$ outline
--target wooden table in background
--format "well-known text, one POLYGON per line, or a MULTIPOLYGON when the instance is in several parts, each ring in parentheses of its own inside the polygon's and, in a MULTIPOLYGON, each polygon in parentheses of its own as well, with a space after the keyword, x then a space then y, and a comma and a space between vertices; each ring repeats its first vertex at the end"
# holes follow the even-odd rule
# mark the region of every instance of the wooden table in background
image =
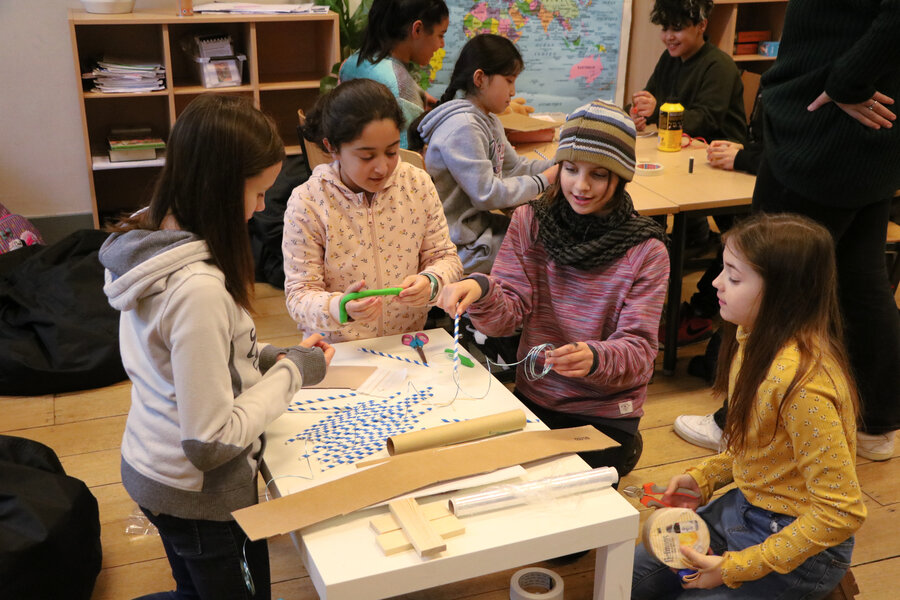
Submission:
POLYGON ((689 215, 706 216, 715 214, 744 212, 751 203, 756 176, 744 173, 713 168, 706 160, 706 145, 697 141, 678 152, 665 152, 657 150, 657 136, 638 137, 636 145, 636 157, 638 162, 651 162, 663 165, 662 171, 656 175, 636 175, 629 189, 633 196, 638 187, 656 193, 678 207, 677 211, 673 212, 673 224, 670 242, 670 279, 666 309, 665 346, 663 360, 663 372, 670 375, 674 373, 677 359, 677 344, 670 341, 677 340, 679 321, 679 308, 681 303, 686 231, 686 219, 689 215), (694 160, 693 171, 689 173, 692 156, 694 160))

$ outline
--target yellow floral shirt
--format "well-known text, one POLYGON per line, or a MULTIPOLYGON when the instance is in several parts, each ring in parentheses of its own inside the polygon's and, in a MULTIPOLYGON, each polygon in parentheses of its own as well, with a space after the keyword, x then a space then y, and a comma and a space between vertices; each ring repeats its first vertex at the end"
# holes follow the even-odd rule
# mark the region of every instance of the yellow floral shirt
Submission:
MULTIPOLYGON (((687 471, 700 485, 706 503, 716 489, 734 481, 750 504, 762 509, 797 517, 792 523, 759 544, 740 551, 726 552, 721 566, 724 583, 733 589, 743 582, 758 579, 773 571, 789 573, 810 557, 849 538, 864 522, 866 511, 855 468, 856 426, 848 383, 843 372, 833 360, 827 359, 813 366, 812 374, 785 399, 784 395, 799 366, 800 354, 796 344, 790 343, 777 354, 759 390, 750 421, 747 439, 750 450, 739 456, 733 456, 727 451, 706 460, 687 471), (786 404, 779 418, 779 410, 783 398, 786 404)), ((744 345, 749 334, 740 327, 738 333, 739 347, 730 369, 729 390, 733 389, 742 362, 744 345)))

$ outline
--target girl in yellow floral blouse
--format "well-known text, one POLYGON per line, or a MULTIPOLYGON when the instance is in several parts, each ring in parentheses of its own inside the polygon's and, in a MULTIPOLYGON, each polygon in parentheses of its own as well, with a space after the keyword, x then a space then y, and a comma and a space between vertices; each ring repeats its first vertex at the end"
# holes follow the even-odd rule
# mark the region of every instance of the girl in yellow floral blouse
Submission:
POLYGON ((704 556, 683 546, 682 553, 699 571, 699 578, 686 583, 639 545, 635 552, 632 599, 668 598, 689 599, 823 599, 839 582, 850 564, 854 532, 862 525, 866 512, 855 468, 857 396, 847 365, 837 301, 834 250, 829 231, 805 218, 793 215, 759 215, 746 220, 723 236, 725 271, 715 280, 722 318, 730 324, 723 340, 714 392, 728 395, 730 409, 724 433, 727 450, 672 478, 663 499, 673 505, 695 508, 710 527, 711 553, 704 556), (672 494, 680 486, 700 492, 701 500, 693 505, 672 494), (707 505, 715 490, 732 482, 735 487, 707 505))

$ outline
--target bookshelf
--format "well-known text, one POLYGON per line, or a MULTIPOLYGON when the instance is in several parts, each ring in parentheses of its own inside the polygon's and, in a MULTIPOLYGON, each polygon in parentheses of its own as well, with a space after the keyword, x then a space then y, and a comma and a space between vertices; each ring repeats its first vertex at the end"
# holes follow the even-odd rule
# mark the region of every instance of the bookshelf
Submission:
POLYGON ((707 30, 710 41, 732 57, 741 70, 749 70, 760 74, 768 68, 776 57, 756 54, 734 55, 735 37, 738 31, 770 30, 774 41, 780 40, 788 0, 714 0, 715 5, 711 14, 707 30))
POLYGON ((124 211, 133 210, 147 201, 164 159, 110 163, 106 151, 107 137, 112 127, 149 126, 165 140, 176 118, 189 102, 199 94, 211 92, 244 95, 274 119, 288 154, 299 154, 301 150, 296 132, 297 109, 310 110, 318 96, 319 82, 340 58, 337 14, 260 14, 256 15, 198 14, 186 17, 165 13, 94 14, 72 8, 69 12, 69 27, 78 82, 93 59, 103 54, 159 61, 166 69, 166 89, 152 92, 112 94, 88 91, 92 86, 90 81, 82 83, 79 91, 83 132, 90 183, 93 216, 95 227, 124 211), (237 52, 247 55, 241 86, 206 88, 200 85, 195 66, 181 47, 181 40, 198 33, 221 32, 231 36, 237 52))

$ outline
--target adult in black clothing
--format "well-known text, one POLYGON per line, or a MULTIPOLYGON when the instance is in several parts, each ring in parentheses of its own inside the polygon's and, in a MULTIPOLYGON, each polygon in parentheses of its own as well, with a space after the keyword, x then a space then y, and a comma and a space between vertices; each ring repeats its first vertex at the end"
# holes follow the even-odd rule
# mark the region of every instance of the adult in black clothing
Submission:
POLYGON ((845 321, 847 346, 861 400, 857 453, 872 460, 886 460, 893 455, 895 434, 900 425, 900 320, 885 270, 884 249, 891 198, 900 185, 900 127, 895 125, 894 99, 900 96, 900 48, 896 35, 900 28, 900 2, 879 0, 791 0, 787 7, 779 55, 773 67, 763 75, 764 123, 766 143, 754 193, 753 208, 757 211, 802 213, 826 225, 835 237, 841 307, 845 321))

